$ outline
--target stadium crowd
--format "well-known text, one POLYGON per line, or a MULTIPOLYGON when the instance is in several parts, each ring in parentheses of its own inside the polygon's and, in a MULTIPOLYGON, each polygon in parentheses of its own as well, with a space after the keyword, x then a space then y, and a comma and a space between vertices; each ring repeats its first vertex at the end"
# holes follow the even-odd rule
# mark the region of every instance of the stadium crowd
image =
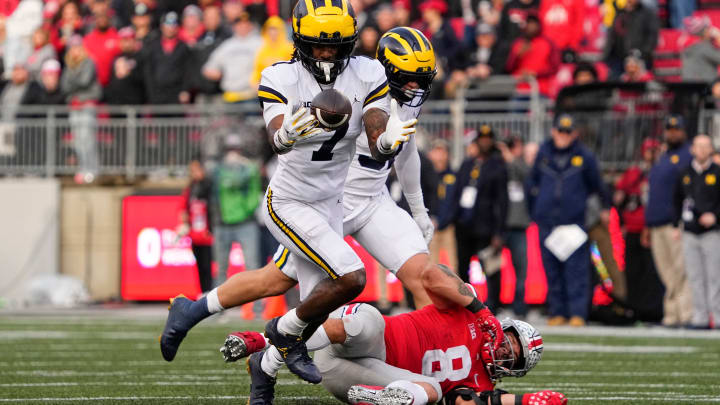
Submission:
MULTIPOLYGON (((688 186, 697 175, 714 176, 717 169, 702 153, 703 145, 688 149, 683 117, 671 117, 666 124, 666 140, 647 140, 642 146, 642 159, 608 187, 601 179, 593 153, 580 144, 574 116, 557 117, 546 145, 523 144, 523 133, 497 135, 490 124, 467 134, 465 163, 455 173, 449 166, 450 149, 444 141, 433 141, 423 156, 423 186, 426 202, 437 224, 432 256, 444 249, 454 267, 467 282, 473 256, 479 256, 488 277, 489 306, 499 309, 500 273, 489 270, 502 245, 509 247, 518 279, 513 308, 517 318, 527 316, 523 287, 527 263, 526 230, 532 221, 539 225, 543 263, 549 282, 548 304, 551 324, 585 325, 591 298, 590 244, 584 243, 562 260, 545 242, 559 225, 576 225, 596 243, 613 280, 612 299, 635 312, 637 319, 659 321, 668 326, 719 327, 720 288, 717 284, 718 259, 707 246, 718 237, 716 202, 701 205, 688 186), (624 274, 613 257, 607 227, 611 204, 619 211, 626 237, 624 274), (558 177, 575 175, 579 167, 581 175, 563 184, 562 202, 552 194, 558 177), (685 222, 684 235, 678 233, 679 222, 685 222)), ((255 103, 260 72, 272 63, 289 59, 294 51, 287 24, 294 1, 192 0, 10 0, 0 1, 0 35, 4 83, 0 91, 3 121, 13 120, 22 105, 69 104, 74 111, 71 116, 78 160, 89 174, 96 171, 94 118, 96 105, 214 103, 255 103)), ((720 63, 719 33, 708 16, 693 14, 706 2, 635 0, 442 0, 408 1, 352 0, 360 34, 354 54, 373 57, 381 34, 398 25, 416 26, 431 40, 438 57, 438 72, 431 98, 449 98, 466 82, 488 80, 497 75, 512 75, 522 80, 534 76, 544 97, 553 98, 564 85, 606 81, 645 82, 662 75, 663 61, 653 58, 661 37, 661 27, 683 31, 687 37, 678 75, 662 78, 714 82, 720 63)), ((209 263, 211 239, 208 234, 215 223, 216 257, 226 257, 232 240, 242 241, 250 267, 256 267, 273 252, 272 239, 252 215, 261 186, 260 175, 272 170, 255 166, 235 138, 228 138, 222 167, 208 175, 195 160, 186 201, 187 215, 181 217, 184 233, 190 233, 199 263, 209 263), (197 215, 205 215, 205 230, 195 235, 197 215), (236 211, 223 210, 222 204, 235 205, 236 211)), ((201 267, 203 291, 212 288, 208 264, 201 267)), ((710 87, 720 100, 720 84, 710 87)), ((704 177, 707 187, 716 184, 704 177)))
MULTIPOLYGON (((5 79, 10 83, 3 92, 4 105, 66 103, 76 106, 101 103, 114 104, 172 104, 214 100, 236 103, 253 100, 262 69, 277 61, 288 59, 293 54, 287 26, 293 1, 214 0, 180 1, 154 0, 7 0, 0 2, 0 38, 5 79)), ((396 1, 358 0, 351 2, 358 17, 359 38, 355 54, 373 56, 380 35, 392 27, 406 25, 421 29, 435 46, 439 62, 433 98, 451 97, 459 85, 470 80, 483 80, 499 74, 537 78, 542 95, 553 98, 561 87, 572 82, 571 73, 578 67, 593 66, 600 80, 649 81, 666 60, 655 64, 654 51, 659 48, 660 27, 685 31, 682 70, 665 79, 714 80, 720 58, 716 44, 718 32, 707 15, 693 15, 698 6, 695 1, 620 0, 456 0, 396 1)))

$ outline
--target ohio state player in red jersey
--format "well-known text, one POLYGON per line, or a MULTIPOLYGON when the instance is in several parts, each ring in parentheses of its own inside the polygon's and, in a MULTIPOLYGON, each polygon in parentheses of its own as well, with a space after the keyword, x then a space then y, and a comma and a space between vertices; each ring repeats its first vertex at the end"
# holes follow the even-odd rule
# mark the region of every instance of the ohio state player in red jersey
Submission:
POLYGON ((448 392, 457 386, 463 385, 479 391, 493 390, 493 384, 481 361, 472 361, 479 358, 484 344, 488 342, 482 333, 473 314, 461 307, 453 306, 441 310, 433 304, 420 310, 396 316, 384 317, 385 323, 384 337, 386 352, 385 362, 390 365, 416 373, 435 378, 440 384, 442 392, 448 392))
MULTIPOLYGON (((341 400, 353 403, 386 405, 403 404, 420 405, 435 402, 444 396, 452 404, 485 404, 498 405, 504 403, 537 404, 561 405, 567 402, 562 394, 550 391, 517 396, 494 389, 494 381, 505 376, 522 376, 539 362, 542 351, 542 339, 536 329, 523 321, 504 320, 502 324, 503 336, 501 344, 497 345, 488 329, 483 327, 474 314, 446 297, 451 294, 434 294, 446 286, 464 294, 473 293, 451 270, 438 265, 439 271, 423 275, 423 284, 434 304, 420 310, 398 316, 384 317, 373 307, 363 304, 350 304, 336 310, 308 341, 308 349, 324 347, 316 352, 314 360, 323 375, 322 385, 341 400)), ((222 349, 226 361, 237 361, 238 343, 242 342, 242 352, 261 350, 265 343, 261 336, 254 332, 242 332, 229 335, 222 349)), ((261 353, 255 353, 248 359, 253 383, 257 383, 253 370, 254 358, 261 353)))

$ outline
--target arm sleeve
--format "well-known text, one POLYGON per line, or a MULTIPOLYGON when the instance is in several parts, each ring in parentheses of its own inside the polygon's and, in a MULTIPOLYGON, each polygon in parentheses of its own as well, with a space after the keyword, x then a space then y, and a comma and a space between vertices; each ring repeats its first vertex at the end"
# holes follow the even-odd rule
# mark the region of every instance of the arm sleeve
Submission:
POLYGON ((202 70, 209 69, 217 70, 222 71, 223 63, 222 65, 222 60, 224 57, 224 50, 225 48, 222 43, 220 46, 211 53, 206 63, 202 66, 202 70))
POLYGON ((404 147, 402 152, 398 154, 395 160, 395 164, 398 180, 401 185, 403 192, 413 214, 419 210, 423 210, 426 208, 423 201, 423 194, 421 186, 421 166, 420 157, 417 148, 415 137, 411 135, 410 139, 404 147))

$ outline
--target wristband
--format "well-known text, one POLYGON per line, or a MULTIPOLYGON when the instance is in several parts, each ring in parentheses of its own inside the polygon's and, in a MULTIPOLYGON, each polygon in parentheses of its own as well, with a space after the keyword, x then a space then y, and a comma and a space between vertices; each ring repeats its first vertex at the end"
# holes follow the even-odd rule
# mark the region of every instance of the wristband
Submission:
POLYGON ((393 153, 393 150, 389 148, 385 148, 382 141, 383 135, 385 135, 384 131, 378 138, 376 142, 376 146, 378 150, 381 154, 388 155, 393 153))
POLYGON ((278 129, 275 133, 273 137, 273 142, 276 149, 279 154, 282 154, 287 152, 293 147, 292 143, 288 145, 288 144, 284 143, 281 137, 280 132, 282 129, 278 129))
POLYGON ((523 397, 529 394, 525 394, 521 395, 515 395, 515 405, 523 405, 523 397))
POLYGON ((476 313, 482 310, 487 308, 487 306, 482 302, 476 298, 473 298, 473 299, 470 304, 468 304, 465 308, 474 313, 476 313))

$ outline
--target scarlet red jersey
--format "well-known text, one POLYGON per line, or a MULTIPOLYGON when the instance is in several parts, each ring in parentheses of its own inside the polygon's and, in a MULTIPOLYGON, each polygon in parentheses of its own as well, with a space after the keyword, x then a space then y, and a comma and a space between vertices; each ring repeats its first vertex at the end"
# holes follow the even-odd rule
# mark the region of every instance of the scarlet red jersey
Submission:
POLYGON ((432 304, 421 310, 385 318, 385 327, 386 363, 419 374, 436 378, 440 383, 443 394, 458 386, 466 386, 477 391, 487 391, 495 389, 480 359, 480 352, 483 342, 483 338, 479 328, 476 324, 476 316, 465 308, 458 307, 448 310, 439 310, 432 304))

